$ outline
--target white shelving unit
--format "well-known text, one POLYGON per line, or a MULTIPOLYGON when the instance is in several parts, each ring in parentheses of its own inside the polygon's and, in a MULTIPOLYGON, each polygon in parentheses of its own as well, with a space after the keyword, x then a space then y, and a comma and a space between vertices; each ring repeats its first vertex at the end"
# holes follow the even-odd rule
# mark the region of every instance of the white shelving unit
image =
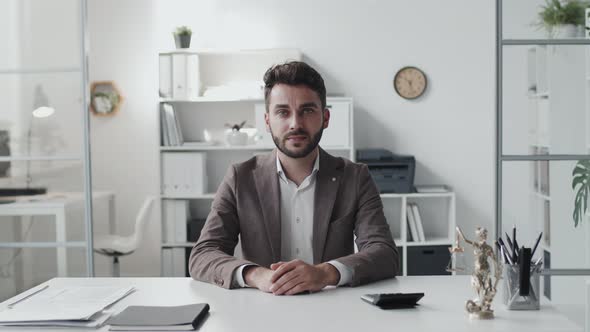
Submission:
MULTIPOLYGON (((544 256, 545 268, 565 268, 580 267, 582 261, 588 263, 588 255, 576 251, 577 246, 570 244, 588 242, 588 236, 583 231, 574 229, 571 217, 575 193, 571 190, 571 175, 576 155, 588 154, 588 147, 590 122, 588 102, 589 98, 589 83, 587 79, 587 69, 589 64, 587 47, 576 45, 536 45, 529 47, 527 51, 529 114, 529 153, 533 156, 546 156, 561 155, 560 160, 530 160, 530 203, 531 233, 536 234, 543 230, 543 238, 536 252, 544 256)), ((550 281, 552 277, 544 276, 544 294, 552 300, 559 302, 576 293, 569 281, 557 278, 550 281)))
MULTIPOLYGON (((188 250, 196 243, 169 237, 172 225, 184 225, 185 220, 166 220, 166 205, 179 200, 188 202, 192 218, 205 219, 208 213, 217 188, 221 182, 230 164, 244 161, 259 153, 267 153, 275 147, 262 121, 265 110, 264 99, 258 98, 222 97, 224 98, 196 97, 186 99, 160 98, 160 102, 172 105, 179 119, 180 126, 186 141, 204 141, 205 137, 203 133, 206 129, 215 142, 211 144, 190 144, 179 146, 159 146, 160 157, 167 153, 201 153, 205 155, 207 180, 204 192, 189 194, 161 194, 163 236, 161 244, 163 263, 163 276, 179 276, 167 270, 171 265, 165 260, 174 259, 173 265, 183 263, 188 250), (238 123, 244 120, 258 130, 249 144, 242 146, 229 146, 224 141, 223 133, 225 123, 238 123), (171 258, 170 251, 174 251, 178 255, 171 258)), ((449 191, 442 193, 381 194, 386 210, 386 215, 403 260, 403 275, 407 274, 407 258, 408 248, 430 248, 434 246, 452 246, 455 223, 455 194, 449 191), (423 242, 409 242, 406 236, 406 214, 405 207, 407 202, 417 202, 424 213, 423 221, 427 240, 423 242), (440 218, 439 211, 430 207, 432 201, 439 203, 446 212, 445 218, 440 218)), ((207 71, 200 73, 201 89, 207 89, 207 82, 212 82, 216 85, 230 82, 236 78, 253 80, 260 79, 265 70, 275 63, 281 63, 297 54, 302 55, 294 50, 258 50, 255 52, 245 51, 190 53, 199 55, 201 68, 208 67, 207 71), (232 63, 245 56, 254 68, 249 68, 247 73, 235 73, 232 63)), ((345 97, 329 97, 327 99, 327 106, 331 111, 330 125, 324 132, 320 146, 331 154, 355 161, 353 99, 345 97)), ((236 255, 242 254, 238 243, 236 255)), ((162 175, 161 184, 163 189, 165 175, 162 175)), ((177 274, 179 270, 172 268, 177 274)))
MULTIPOLYGON (((413 254, 409 255, 409 251, 415 254, 424 255, 438 254, 437 261, 441 253, 448 254, 447 248, 453 245, 456 223, 456 200, 454 191, 448 190, 446 192, 434 193, 381 193, 385 213, 401 257, 401 269, 400 274, 404 276, 415 274, 413 266, 422 263, 412 258, 413 254), (407 207, 408 203, 416 203, 419 208, 425 234, 425 241, 410 241, 407 219, 408 215, 407 207)), ((445 265, 450 259, 450 254, 444 263, 445 265)))

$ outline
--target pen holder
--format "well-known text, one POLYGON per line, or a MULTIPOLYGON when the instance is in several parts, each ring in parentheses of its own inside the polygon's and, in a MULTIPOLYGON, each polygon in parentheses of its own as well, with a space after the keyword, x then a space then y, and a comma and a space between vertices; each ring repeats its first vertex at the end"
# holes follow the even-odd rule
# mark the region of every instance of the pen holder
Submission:
POLYGON ((540 310, 540 270, 536 267, 531 267, 527 282, 526 275, 522 276, 526 279, 521 278, 521 267, 518 265, 513 265, 505 264, 503 271, 504 286, 503 295, 503 301, 508 310, 540 310))

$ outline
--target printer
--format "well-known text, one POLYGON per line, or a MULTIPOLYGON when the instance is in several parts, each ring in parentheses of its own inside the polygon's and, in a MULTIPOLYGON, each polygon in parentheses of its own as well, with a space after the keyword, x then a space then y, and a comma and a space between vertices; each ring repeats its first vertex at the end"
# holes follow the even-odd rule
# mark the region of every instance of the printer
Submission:
POLYGON ((366 164, 372 177, 381 193, 410 193, 414 192, 415 157, 408 155, 397 155, 385 149, 359 149, 357 152, 357 162, 366 164))

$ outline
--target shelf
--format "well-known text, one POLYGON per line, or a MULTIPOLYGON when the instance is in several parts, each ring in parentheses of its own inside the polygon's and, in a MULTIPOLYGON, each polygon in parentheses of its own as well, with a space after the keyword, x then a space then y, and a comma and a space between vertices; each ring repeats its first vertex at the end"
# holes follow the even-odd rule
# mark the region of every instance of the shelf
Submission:
POLYGON ((557 161, 565 161, 586 160, 590 160, 590 155, 586 154, 579 154, 565 155, 556 154, 552 155, 501 155, 500 158, 501 161, 552 161, 550 160, 557 161))
POLYGON ((0 74, 44 74, 67 73, 72 73, 81 72, 81 69, 78 67, 56 67, 54 68, 47 68, 43 69, 35 68, 8 69, 0 69, 0 74))
POLYGON ((176 242, 174 243, 163 243, 162 242, 161 247, 165 249, 168 248, 192 248, 197 243, 195 242, 176 242))
POLYGON ((453 239, 443 238, 438 238, 434 237, 422 242, 416 242, 410 241, 405 243, 405 246, 409 247, 416 246, 426 246, 443 245, 447 245, 452 246, 454 242, 454 240, 453 239))
POLYGON ((501 41, 501 45, 525 46, 526 45, 590 45, 590 39, 580 38, 572 38, 570 39, 505 39, 501 41))
POLYGON ((164 98, 160 98, 160 103, 199 103, 232 102, 242 102, 263 103, 265 99, 253 98, 230 98, 208 97, 199 97, 192 99, 180 99, 164 98))
MULTIPOLYGON (((229 151, 244 150, 248 151, 250 150, 255 151, 259 150, 264 151, 269 151, 275 148, 274 146, 252 145, 237 146, 219 145, 200 145, 192 146, 189 145, 185 146, 161 146, 159 150, 163 152, 178 151, 229 151)), ((351 150, 351 147, 322 147, 323 149, 328 151, 345 150, 351 150)))
POLYGON ((161 199, 200 199, 209 200, 214 199, 215 195, 215 193, 207 193, 205 194, 185 195, 161 195, 161 199))
POLYGON ((551 197, 542 193, 533 191, 532 194, 533 195, 536 197, 540 198, 547 201, 551 201, 551 197))
POLYGON ((64 155, 65 156, 22 156, 4 157, 0 157, 0 162, 23 161, 82 161, 82 157, 78 156, 71 155, 71 156, 64 155))
POLYGON ((550 145, 549 144, 539 143, 530 143, 529 145, 533 147, 537 147, 550 149, 550 145))
POLYGON ((70 248, 86 248, 86 242, 4 242, 0 244, 0 248, 63 248, 61 247, 70 248))
POLYGON ((548 99, 550 95, 550 93, 548 92, 542 92, 538 93, 528 93, 528 97, 532 99, 548 99))
POLYGON ((454 194, 454 192, 444 192, 440 193, 382 193, 380 194, 381 198, 400 198, 404 197, 413 198, 420 198, 441 197, 452 197, 454 194))

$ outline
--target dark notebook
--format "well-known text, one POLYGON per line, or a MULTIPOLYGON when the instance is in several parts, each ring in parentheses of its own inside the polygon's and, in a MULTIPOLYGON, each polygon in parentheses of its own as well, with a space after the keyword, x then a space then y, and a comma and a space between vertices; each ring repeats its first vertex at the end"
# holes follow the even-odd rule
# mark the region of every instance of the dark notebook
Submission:
POLYGON ((205 303, 194 304, 179 306, 130 306, 125 309, 114 317, 111 318, 105 323, 110 325, 110 331, 178 331, 195 330, 199 325, 209 311, 209 305, 205 303))

